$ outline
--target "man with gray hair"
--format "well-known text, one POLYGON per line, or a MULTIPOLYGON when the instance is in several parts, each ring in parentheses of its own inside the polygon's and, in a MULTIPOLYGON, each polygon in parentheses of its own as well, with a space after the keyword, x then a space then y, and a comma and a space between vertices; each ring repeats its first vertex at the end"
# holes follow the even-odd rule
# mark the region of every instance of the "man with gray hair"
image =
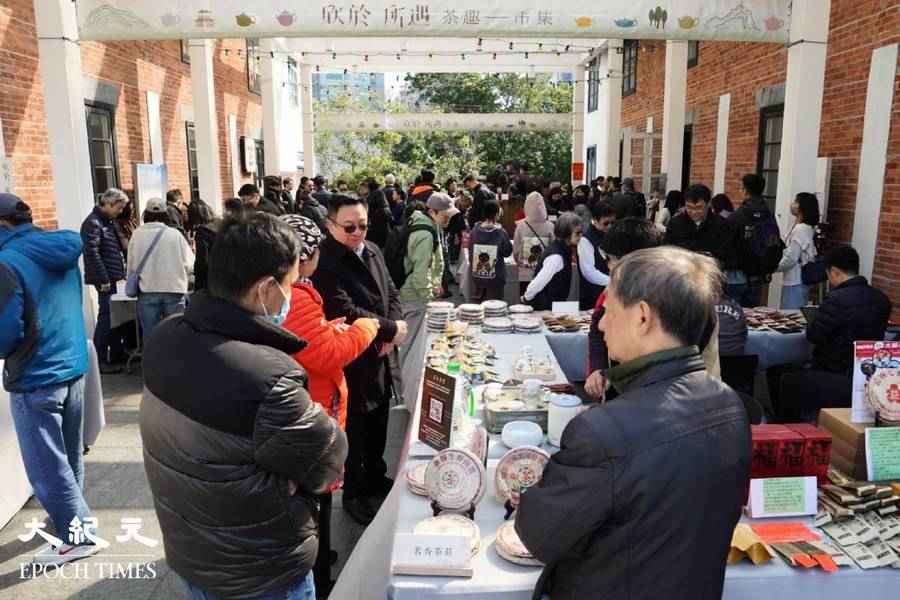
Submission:
POLYGON ((98 294, 98 315, 94 333, 94 344, 100 360, 101 373, 111 373, 121 371, 119 364, 125 360, 122 340, 112 334, 110 318, 110 298, 116 291, 117 282, 125 279, 125 265, 123 251, 118 235, 115 221, 126 205, 128 198, 122 190, 115 188, 110 188, 101 195, 98 203, 82 224, 80 231, 83 245, 84 271, 85 284, 96 286, 98 294))
POLYGON ((524 544, 546 567, 538 583, 535 598, 546 592, 555 600, 628 596, 634 600, 646 600, 665 597, 717 600, 722 596, 725 567, 732 534, 740 515, 750 472, 751 447, 748 417, 738 394, 708 374, 696 346, 714 313, 724 279, 714 259, 671 247, 637 250, 620 261, 612 271, 604 317, 600 323, 612 359, 621 363, 608 372, 620 395, 611 402, 595 406, 573 419, 563 432, 560 451, 552 457, 539 484, 522 493, 515 526, 524 544))

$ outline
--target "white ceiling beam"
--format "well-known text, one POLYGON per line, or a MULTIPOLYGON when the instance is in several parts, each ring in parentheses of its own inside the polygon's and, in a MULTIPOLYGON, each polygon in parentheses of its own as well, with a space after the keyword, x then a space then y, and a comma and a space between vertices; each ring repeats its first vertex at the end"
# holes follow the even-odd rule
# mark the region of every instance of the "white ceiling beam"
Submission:
POLYGON ((590 39, 560 38, 528 38, 514 39, 482 38, 479 47, 479 38, 383 38, 281 38, 278 43, 283 51, 295 52, 380 53, 415 52, 481 52, 485 53, 509 51, 558 51, 565 52, 567 47, 572 51, 590 52, 590 48, 599 47, 605 40, 604 38, 590 39))

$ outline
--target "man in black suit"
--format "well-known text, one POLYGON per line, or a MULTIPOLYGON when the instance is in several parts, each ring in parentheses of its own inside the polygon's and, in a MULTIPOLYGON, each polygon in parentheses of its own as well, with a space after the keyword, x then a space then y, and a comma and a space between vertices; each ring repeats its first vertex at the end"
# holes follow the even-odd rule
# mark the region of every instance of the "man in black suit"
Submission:
POLYGON ((393 383, 389 359, 407 336, 407 323, 403 321, 398 291, 393 284, 382 253, 377 245, 365 239, 369 226, 367 205, 365 199, 335 194, 329 199, 327 220, 328 236, 320 247, 320 262, 312 280, 324 300, 324 311, 328 319, 346 318, 347 323, 352 323, 358 318, 376 318, 380 324, 378 335, 364 353, 344 369, 349 391, 347 421, 349 452, 345 466, 343 506, 353 519, 363 524, 370 523, 378 509, 371 503, 386 495, 393 483, 386 475, 386 465, 382 457, 385 448, 388 416, 393 383))

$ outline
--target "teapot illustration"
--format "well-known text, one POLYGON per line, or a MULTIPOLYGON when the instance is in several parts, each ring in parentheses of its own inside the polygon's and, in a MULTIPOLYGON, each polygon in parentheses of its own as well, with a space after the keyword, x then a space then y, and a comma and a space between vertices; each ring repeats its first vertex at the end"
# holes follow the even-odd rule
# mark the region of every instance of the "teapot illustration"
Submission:
POLYGON ((296 13, 290 12, 284 10, 279 14, 275 17, 279 24, 285 27, 291 26, 295 22, 296 18, 296 13))
POLYGON ((637 19, 618 18, 614 22, 617 26, 621 28, 629 28, 633 27, 637 25, 637 19))
POLYGON ((578 28, 587 28, 591 27, 593 20, 589 17, 582 16, 575 19, 576 24, 578 28))
POLYGON ((696 27, 699 23, 699 19, 695 17, 689 16, 683 16, 678 19, 679 26, 683 29, 692 29, 696 27))
POLYGON ((211 28, 215 26, 215 20, 212 15, 211 11, 207 10, 199 10, 195 19, 195 26, 199 28, 206 29, 211 28))
POLYGON ((765 23, 767 30, 772 31, 776 31, 782 28, 784 24, 783 20, 773 15, 766 19, 765 23))
POLYGON ((241 15, 236 15, 235 19, 238 26, 243 27, 248 27, 253 25, 256 23, 256 19, 254 16, 243 13, 239 14, 241 15))

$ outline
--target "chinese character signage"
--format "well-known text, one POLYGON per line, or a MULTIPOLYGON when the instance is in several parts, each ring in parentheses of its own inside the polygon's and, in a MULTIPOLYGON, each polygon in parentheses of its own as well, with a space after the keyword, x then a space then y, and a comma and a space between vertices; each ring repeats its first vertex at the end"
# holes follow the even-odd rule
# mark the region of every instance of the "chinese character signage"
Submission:
POLYGON ((426 366, 423 382, 422 397, 422 406, 419 427, 418 440, 439 451, 449 448, 452 429, 453 406, 455 398, 456 377, 426 366))
POLYGON ((442 130, 447 131, 492 131, 496 132, 549 131, 572 131, 572 117, 570 113, 549 114, 493 113, 489 114, 467 113, 418 113, 398 114, 376 113, 318 113, 315 118, 317 131, 349 132, 364 132, 393 131, 402 132, 442 130))
POLYGON ((409 36, 456 37, 502 36, 547 38, 551 37, 754 41, 784 43, 788 41, 791 0, 606 0, 602 2, 585 2, 581 0, 492 0, 370 1, 322 0, 291 4, 280 0, 183 0, 177 3, 140 0, 75 0, 80 34, 85 40, 215 38, 409 36))

